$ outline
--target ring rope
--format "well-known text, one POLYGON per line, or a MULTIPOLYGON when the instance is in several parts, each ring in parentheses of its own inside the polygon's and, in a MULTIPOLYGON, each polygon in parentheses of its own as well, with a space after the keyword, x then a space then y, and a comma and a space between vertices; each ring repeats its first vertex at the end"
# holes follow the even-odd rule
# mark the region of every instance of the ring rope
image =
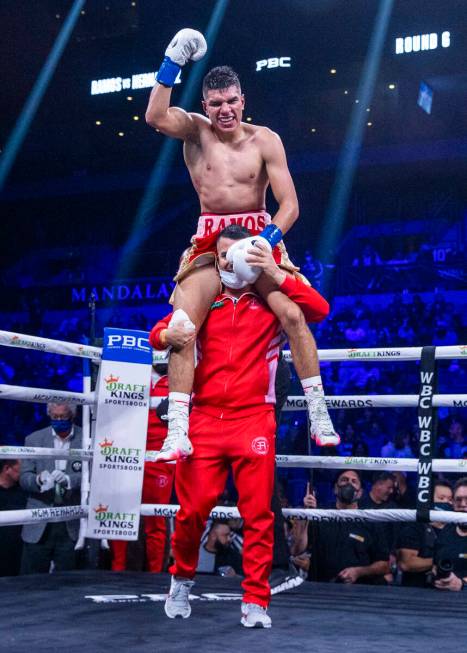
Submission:
MULTIPOLYGON (((289 517, 301 520, 330 522, 343 521, 372 522, 416 522, 416 510, 404 509, 351 509, 347 510, 327 509, 292 509, 286 508, 282 510, 284 517, 289 517)), ((67 521, 86 517, 89 509, 81 506, 62 506, 30 509, 0 511, 0 526, 19 525, 30 523, 67 521)), ((179 509, 180 505, 164 504, 141 504, 140 515, 148 516, 174 517, 179 509)), ((433 522, 454 523, 467 523, 467 513, 461 512, 430 510, 428 519, 433 522)), ((216 506, 210 513, 211 519, 237 519, 242 517, 237 507, 216 506)))
MULTIPOLYGON (((320 361, 336 362, 349 361, 378 361, 382 362, 387 361, 392 362, 417 360, 421 359, 422 347, 404 347, 396 348, 392 347, 390 348, 364 348, 336 349, 318 350, 318 354, 320 361)), ((454 345, 450 346, 436 346, 435 359, 438 360, 451 359, 467 357, 467 345, 454 345)), ((293 362, 290 350, 283 350, 284 359, 288 362, 293 362)))
POLYGON ((38 388, 30 388, 23 386, 17 386, 4 384, 0 384, 0 399, 11 400, 19 400, 29 402, 39 403, 60 402, 78 405, 88 405, 96 403, 95 392, 84 393, 38 388))
MULTIPOLYGON (((340 396, 325 396, 328 409, 354 409, 371 407, 375 408, 379 407, 382 408, 389 407, 394 408, 417 407, 420 399, 419 395, 344 395, 340 396)), ((438 394, 433 396, 433 407, 467 407, 467 394, 438 394)), ((289 396, 286 401, 282 410, 287 411, 297 411, 306 409, 307 406, 305 396, 297 395, 299 396, 289 396)))
MULTIPOLYGON (((347 468, 363 470, 386 470, 416 472, 418 467, 418 459, 413 458, 348 457, 328 456, 276 455, 276 467, 289 468, 296 468, 343 469, 347 468)), ((93 450, 76 449, 60 450, 51 448, 12 446, 0 446, 0 458, 9 459, 56 459, 93 460, 93 450)), ((433 472, 467 473, 467 459, 433 459, 433 472)), ((155 462, 155 457, 160 452, 153 450, 147 450, 145 456, 145 462, 155 462)))
MULTIPOLYGON (((309 521, 350 521, 373 522, 416 522, 416 510, 406 509, 347 509, 343 510, 329 509, 283 508, 282 512, 284 516, 309 521)), ((179 509, 180 505, 162 504, 141 504, 141 516, 158 516, 173 517, 179 509)), ((462 512, 431 510, 430 515, 430 521, 448 523, 467 523, 467 513, 462 512)), ((237 507, 216 506, 210 513, 210 517, 214 519, 229 519, 242 518, 237 507)))
POLYGON ((0 345, 19 348, 32 349, 44 352, 94 359, 100 361, 102 354, 102 348, 86 345, 57 340, 5 331, 0 331, 0 345))
MULTIPOLYGON (((37 350, 47 352, 93 359, 99 361, 102 355, 102 348, 35 336, 0 330, 0 345, 37 350)), ((382 348, 340 349, 318 350, 318 354, 321 361, 339 361, 358 360, 399 361, 420 360, 422 347, 402 347, 400 348, 382 348)), ((467 357, 467 345, 453 345, 451 346, 436 346, 435 359, 451 359, 467 357)), ((159 362, 167 360, 167 352, 161 352, 157 357, 159 362)), ((290 351, 283 351, 284 357, 289 363, 292 359, 290 351)))
MULTIPOLYGON (((95 392, 82 393, 40 388, 31 388, 4 384, 0 384, 0 399, 11 400, 19 400, 37 403, 45 403, 58 401, 78 405, 91 405, 96 403, 95 392)), ((394 408, 417 407, 419 402, 419 395, 339 395, 325 397, 328 409, 355 409, 371 407, 378 407, 382 408, 389 407, 394 408)), ((467 394, 441 394, 433 396, 433 407, 467 407, 467 394)), ((283 408, 284 411, 300 411, 308 408, 304 395, 288 396, 283 408)))

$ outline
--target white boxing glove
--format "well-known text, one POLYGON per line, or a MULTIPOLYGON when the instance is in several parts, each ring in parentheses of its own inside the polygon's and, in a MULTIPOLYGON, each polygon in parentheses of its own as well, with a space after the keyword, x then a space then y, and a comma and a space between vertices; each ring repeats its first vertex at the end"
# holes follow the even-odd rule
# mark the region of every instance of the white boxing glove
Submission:
POLYGON ((55 483, 59 483, 58 484, 68 488, 70 487, 70 478, 67 474, 60 470, 55 470, 51 472, 51 477, 55 483))
POLYGON ((207 53, 207 43, 202 33, 196 30, 189 28, 184 28, 175 35, 167 48, 165 52, 165 56, 169 57, 172 61, 180 66, 184 66, 189 60, 198 61, 207 53))
POLYGON ((54 488, 55 482, 51 475, 49 471, 44 470, 36 477, 36 481, 40 489, 41 493, 45 492, 54 488))
POLYGON ((257 280, 261 273, 261 268, 257 266, 252 266, 245 261, 245 257, 248 256, 248 250, 254 247, 259 238, 261 238, 261 243, 265 243, 269 250, 272 251, 271 246, 267 240, 258 236, 252 236, 237 241, 227 250, 226 257, 228 262, 232 263, 234 271, 238 277, 249 284, 254 284, 257 280))

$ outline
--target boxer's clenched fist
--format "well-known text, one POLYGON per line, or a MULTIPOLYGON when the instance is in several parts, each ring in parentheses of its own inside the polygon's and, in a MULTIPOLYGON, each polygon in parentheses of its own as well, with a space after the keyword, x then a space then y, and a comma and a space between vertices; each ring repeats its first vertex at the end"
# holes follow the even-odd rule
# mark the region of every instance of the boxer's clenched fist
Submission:
POLYGON ((203 57, 207 50, 207 45, 204 37, 199 31, 188 28, 184 28, 175 35, 166 50, 164 59, 160 67, 156 77, 157 82, 167 87, 173 86, 182 66, 183 66, 190 60, 197 61, 203 57))
POLYGON ((183 67, 189 60, 198 61, 204 56, 207 50, 207 46, 206 41, 202 33, 196 30, 189 28, 184 28, 175 35, 167 48, 165 52, 165 56, 169 57, 171 61, 183 67))

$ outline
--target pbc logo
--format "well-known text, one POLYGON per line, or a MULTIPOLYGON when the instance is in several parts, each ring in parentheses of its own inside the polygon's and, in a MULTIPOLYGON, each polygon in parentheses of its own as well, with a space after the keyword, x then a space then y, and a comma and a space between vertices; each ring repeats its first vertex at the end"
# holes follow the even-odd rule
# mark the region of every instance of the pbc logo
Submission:
POLYGON ((116 334, 108 335, 108 340, 107 344, 109 348, 134 348, 141 349, 147 351, 151 351, 151 349, 148 345, 149 343, 147 338, 143 337, 139 337, 127 334, 125 335, 116 334))
POLYGON ((270 69, 279 67, 283 68, 287 68, 291 67, 291 57, 274 57, 266 59, 260 60, 256 62, 256 72, 260 72, 263 68, 270 69))
POLYGON ((266 455, 269 451, 269 442, 267 438, 261 436, 256 438, 251 442, 251 447, 254 452, 259 455, 266 455))

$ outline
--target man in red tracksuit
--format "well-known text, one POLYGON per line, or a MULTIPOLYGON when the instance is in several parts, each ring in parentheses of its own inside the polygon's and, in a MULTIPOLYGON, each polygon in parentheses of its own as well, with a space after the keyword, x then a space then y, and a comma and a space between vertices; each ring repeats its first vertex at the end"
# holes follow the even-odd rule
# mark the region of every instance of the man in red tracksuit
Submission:
MULTIPOLYGON (((241 623, 248 627, 271 627, 271 620, 266 611, 270 597, 268 578, 271 570, 273 541, 273 515, 271 507, 275 461, 275 376, 282 334, 279 322, 262 298, 237 278, 226 258, 226 252, 233 242, 249 235, 248 231, 238 225, 232 225, 221 231, 217 242, 218 262, 223 288, 212 305, 207 318, 198 335, 198 364, 196 368, 190 420, 190 435, 195 453, 177 463, 176 490, 180 505, 172 545, 175 561, 170 570, 172 574, 171 589, 164 609, 170 618, 190 616, 189 593, 197 565, 200 539, 208 516, 224 489, 230 466, 238 494, 238 507, 244 522, 243 564, 245 576, 242 586, 244 591, 241 623)), ((251 250, 250 263, 259 266, 276 284, 276 292, 283 292, 301 307, 307 322, 320 321, 328 314, 329 306, 319 294, 297 277, 289 275, 279 268, 268 251, 259 246, 251 250)), ((170 316, 151 330, 150 341, 155 348, 165 347, 170 316)))
MULTIPOLYGON (((167 375, 166 366, 157 365, 153 368, 151 376, 150 403, 146 448, 150 450, 159 450, 167 433, 167 421, 160 419, 163 413, 161 403, 168 395, 168 379, 167 375)), ((146 462, 144 468, 142 502, 152 504, 165 504, 170 502, 173 485, 175 466, 154 462, 146 462)), ((166 539, 166 519, 162 517, 145 517, 143 519, 146 542, 146 556, 147 570, 151 572, 161 572, 163 568, 166 539)), ((111 540, 112 561, 111 566, 113 571, 126 571, 128 541, 111 540)))

